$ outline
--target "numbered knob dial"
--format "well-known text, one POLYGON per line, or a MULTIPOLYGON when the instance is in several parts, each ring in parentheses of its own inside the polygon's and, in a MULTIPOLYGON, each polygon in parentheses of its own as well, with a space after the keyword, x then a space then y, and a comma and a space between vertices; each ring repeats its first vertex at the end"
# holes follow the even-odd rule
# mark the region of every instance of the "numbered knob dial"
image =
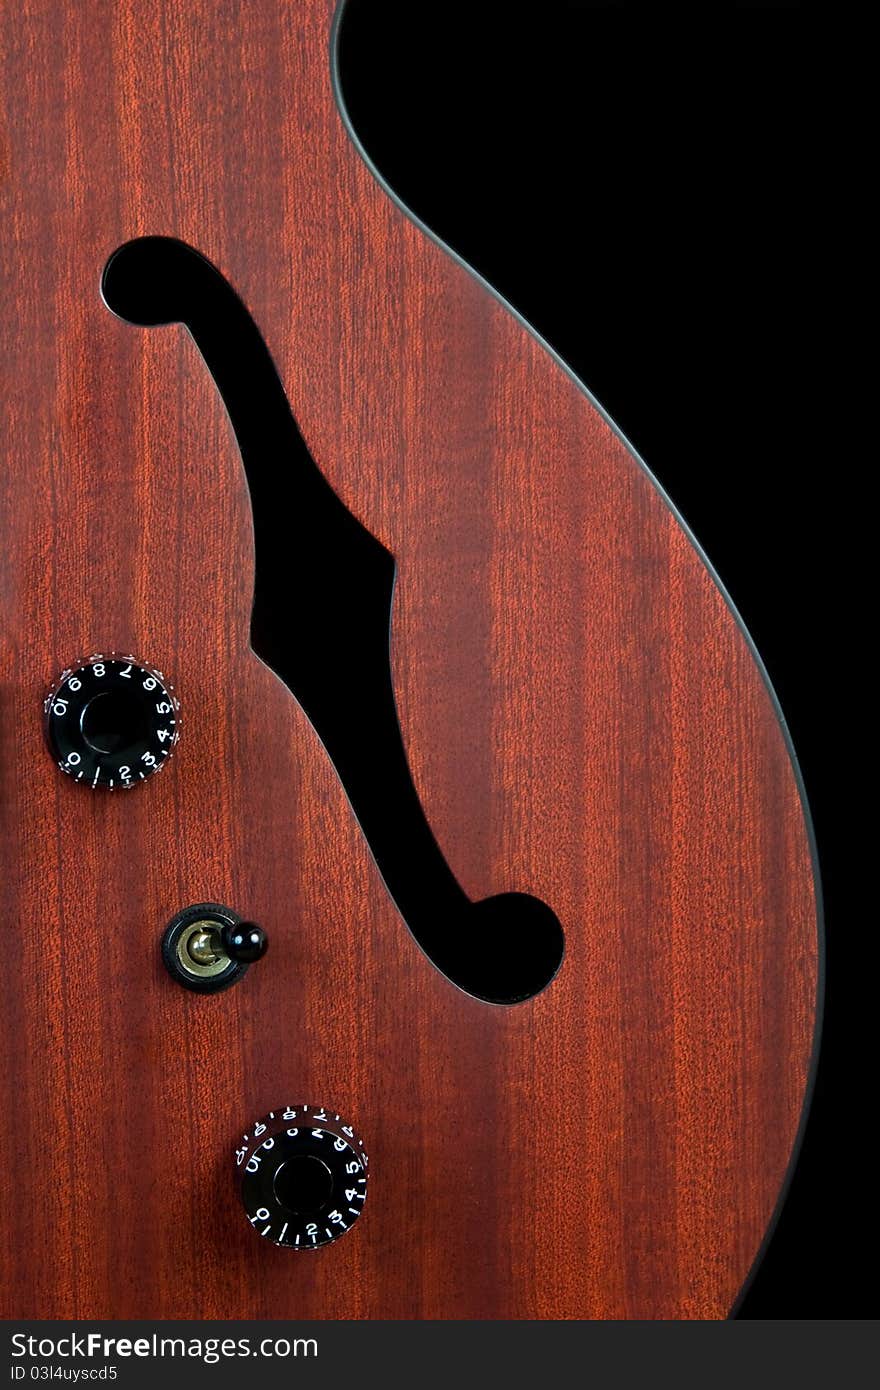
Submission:
POLYGON ((46 732, 50 748, 61 769, 84 786, 114 790, 139 785, 164 765, 178 739, 179 702, 161 672, 140 663, 130 656, 95 656, 63 672, 45 700, 46 732))
POLYGON ((359 1219, 366 1197, 368 1160, 362 1141, 351 1127, 334 1111, 301 1103, 275 1111, 258 1122, 245 1134, 235 1156, 245 1210, 256 1232, 277 1245, 297 1249, 313 1249, 338 1239, 359 1219))

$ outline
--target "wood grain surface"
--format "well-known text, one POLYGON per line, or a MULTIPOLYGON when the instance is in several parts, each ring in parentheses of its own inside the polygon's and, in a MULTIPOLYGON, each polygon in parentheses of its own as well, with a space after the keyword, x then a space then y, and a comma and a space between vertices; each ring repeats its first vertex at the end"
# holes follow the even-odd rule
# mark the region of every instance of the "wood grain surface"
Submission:
POLYGON ((655 485, 581 389, 489 292, 401 213, 360 158, 335 104, 329 67, 331 0, 247 3, 25 0, 3 9, 0 140, 3 381, 0 487, 0 918, 6 974, 0 1022, 0 1311, 5 1317, 710 1318, 726 1316, 756 1257, 789 1164, 807 1084, 817 991, 817 908, 805 815, 780 722, 748 643, 706 567, 655 485), (424 959, 388 899, 332 767, 300 708, 248 646, 253 560, 247 490, 226 416, 192 342, 181 328, 141 331, 113 318, 98 293, 106 257, 131 236, 175 235, 204 251, 237 288, 264 334, 314 458, 347 504, 398 560, 392 655, 400 720, 418 789, 439 842, 469 896, 529 890, 553 905, 567 931, 567 957, 557 980, 534 1001, 508 1009, 480 1003, 454 988, 424 959), (303 1257, 268 1245, 249 1228, 234 1189, 232 1147, 254 1117, 293 1100, 331 1104, 356 1124, 371 1155, 371 1192, 362 1221, 335 1245, 303 1257), (163 775, 128 795, 89 794, 58 773, 42 744, 42 695, 62 667, 92 650, 132 651, 169 674, 184 706, 180 747, 163 775), (198 997, 174 985, 159 960, 161 929, 179 906, 219 900, 267 926, 271 954, 228 994, 198 997))

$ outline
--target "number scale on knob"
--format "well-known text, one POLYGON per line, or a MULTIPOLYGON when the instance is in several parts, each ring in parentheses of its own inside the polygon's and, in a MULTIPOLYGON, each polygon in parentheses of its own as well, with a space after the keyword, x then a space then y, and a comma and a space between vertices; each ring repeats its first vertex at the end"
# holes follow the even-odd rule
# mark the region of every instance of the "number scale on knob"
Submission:
POLYGON ((265 1115, 244 1137, 235 1154, 245 1212, 256 1232, 275 1244, 290 1249, 314 1249, 332 1242, 351 1229, 361 1215, 366 1198, 368 1157, 354 1128, 329 1109, 299 1103, 265 1115))
POLYGON ((84 786, 112 790, 137 786, 163 767, 179 739, 179 701, 162 672, 129 656, 96 654, 61 673, 44 702, 46 735, 51 752, 62 771, 84 786))

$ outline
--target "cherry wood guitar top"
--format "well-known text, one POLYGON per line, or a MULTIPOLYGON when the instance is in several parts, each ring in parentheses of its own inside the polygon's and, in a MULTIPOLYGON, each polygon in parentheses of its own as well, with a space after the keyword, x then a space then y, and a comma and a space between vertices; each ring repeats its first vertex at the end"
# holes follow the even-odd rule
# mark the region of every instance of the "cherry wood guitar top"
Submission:
POLYGON ((0 910, 7 975, 0 1021, 0 1312, 5 1317, 714 1318, 727 1316, 754 1263, 786 1179, 808 1086, 817 1000, 817 905, 809 827, 781 720, 749 642, 700 554, 651 478, 581 387, 492 293, 401 211, 362 159, 333 95, 330 0, 246 3, 23 0, 2 13, 3 390, 0 486, 0 910), (468 895, 531 891, 552 905, 567 932, 564 966, 543 993, 511 1008, 484 1003, 453 986, 423 956, 389 898, 333 766, 298 703, 249 647, 254 555, 248 490, 226 412, 185 328, 138 329, 113 316, 100 298, 101 269, 122 242, 152 234, 178 237, 206 254, 240 294, 268 344, 309 450, 338 495, 397 561, 391 652, 398 713, 416 787, 437 840, 468 895), (325 1250, 300 1255, 258 1239, 234 1191, 233 1148, 251 1119, 297 1099, 331 1103, 362 1133, 371 1158, 370 1197, 355 1229, 325 1250), (164 774, 128 795, 87 792, 57 771, 42 742, 42 700, 55 675, 79 656, 132 651, 168 673, 182 702, 183 736, 164 774), (178 988, 162 965, 158 940, 179 907, 211 899, 266 925, 272 950, 237 988, 206 997, 178 988))

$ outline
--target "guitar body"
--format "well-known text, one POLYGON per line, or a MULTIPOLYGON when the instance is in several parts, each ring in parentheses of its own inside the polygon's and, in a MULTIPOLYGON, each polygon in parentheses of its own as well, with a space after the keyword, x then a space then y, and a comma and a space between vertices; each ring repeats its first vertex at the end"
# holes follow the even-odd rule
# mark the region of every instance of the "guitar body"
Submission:
MULTIPOLYGON (((331 70, 332 0, 235 5, 29 0, 2 16, 3 105, 0 115, 4 383, 0 498, 0 918, 7 975, 0 1021, 0 1311, 6 1318, 718 1318, 728 1315, 756 1260, 791 1165, 808 1086, 817 1004, 817 898, 806 809, 778 711, 746 634, 669 502, 583 389, 492 293, 400 211, 363 160, 335 100, 331 70), (528 892, 551 906, 565 932, 565 958, 547 987, 516 1004, 491 1003, 457 986, 426 956, 395 907, 333 762, 300 703, 250 647, 255 552, 248 484, 226 408, 185 326, 139 327, 108 310, 100 278, 114 250, 141 236, 172 236, 203 253, 238 294, 264 339, 310 454, 343 505, 395 559, 390 670, 412 780, 438 846, 468 899, 528 892), (299 1101, 328 1106, 352 1124, 369 1154, 369 1195, 352 1230, 317 1250, 298 1252, 261 1239, 238 1197, 235 1151, 253 1121, 299 1101), (162 774, 129 791, 91 791, 63 773, 45 748, 43 698, 61 672, 90 653, 132 653, 166 673, 180 701, 181 740, 162 774), (223 903, 267 929, 271 948, 234 988, 206 995, 179 986, 162 962, 162 931, 180 909, 198 903, 223 903)), ((279 623, 314 596, 278 592, 279 623)))

